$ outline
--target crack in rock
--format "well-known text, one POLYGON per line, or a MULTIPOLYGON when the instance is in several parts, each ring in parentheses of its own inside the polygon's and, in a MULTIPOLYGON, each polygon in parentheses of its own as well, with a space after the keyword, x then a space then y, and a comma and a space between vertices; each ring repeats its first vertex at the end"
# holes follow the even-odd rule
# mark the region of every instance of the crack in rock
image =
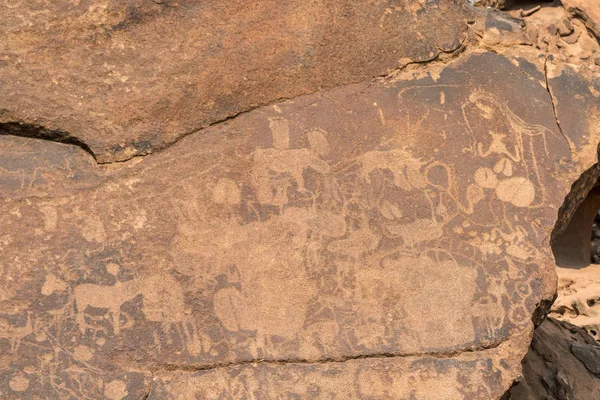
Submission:
POLYGON ((207 371, 249 365, 267 364, 274 365, 303 364, 320 364, 343 363, 356 360, 396 358, 425 357, 439 358, 440 359, 457 357, 465 353, 472 353, 496 349, 510 339, 506 336, 500 340, 490 344, 450 351, 430 352, 398 353, 383 353, 365 354, 349 356, 331 357, 320 359, 311 360, 298 358, 280 359, 256 359, 226 362, 217 363, 204 365, 200 364, 184 364, 184 365, 173 363, 153 363, 148 369, 153 375, 157 372, 162 371, 190 371, 188 372, 207 371))
POLYGON ((93 157, 96 162, 98 162, 95 154, 87 144, 79 138, 75 137, 64 131, 59 129, 52 130, 39 125, 15 122, 5 122, 0 124, 0 135, 8 135, 27 138, 44 140, 77 146, 93 157))
POLYGON ((552 108, 553 113, 557 127, 559 131, 565 140, 571 154, 575 154, 573 149, 570 141, 563 131, 561 126, 559 120, 556 108, 556 102, 549 83, 548 72, 548 64, 549 58, 546 58, 544 62, 544 75, 545 79, 546 89, 550 97, 552 108))

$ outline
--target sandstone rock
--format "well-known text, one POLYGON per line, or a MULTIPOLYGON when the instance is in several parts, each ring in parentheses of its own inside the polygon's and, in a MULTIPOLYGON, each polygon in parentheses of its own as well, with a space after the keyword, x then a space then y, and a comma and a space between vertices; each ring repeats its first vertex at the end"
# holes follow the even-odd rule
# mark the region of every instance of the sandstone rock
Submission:
POLYGON ((596 2, 592 2, 581 0, 562 0, 564 7, 574 16, 581 19, 589 30, 595 35, 596 39, 600 39, 600 6, 596 2))
POLYGON ((451 52, 460 46, 466 31, 465 12, 460 0, 423 4, 412 0, 350 1, 329 0, 321 2, 263 0, 248 7, 247 1, 187 0, 154 2, 138 0, 125 2, 112 0, 99 3, 33 0, 24 2, 9 1, 0 14, 0 69, 0 121, 44 126, 50 133, 59 130, 87 144, 99 162, 123 160, 161 148, 198 129, 256 107, 333 86, 368 80, 409 63, 434 59, 441 52, 451 52))
POLYGON ((575 399, 595 399, 600 397, 600 371, 598 363, 600 359, 600 348, 590 336, 582 329, 567 322, 563 322, 548 318, 542 325, 535 330, 530 350, 523 362, 523 378, 518 382, 503 399, 508 400, 521 400, 549 398, 560 400, 575 399))
POLYGON ((413 2, 390 2, 387 6, 331 3, 328 12, 339 18, 326 21, 321 7, 292 4, 273 8, 274 30, 264 28, 267 0, 246 11, 231 4, 233 17, 217 29, 204 27, 224 12, 221 2, 134 5, 125 13, 116 2, 100 8, 61 4, 45 12, 24 13, 22 4, 9 13, 39 19, 37 25, 7 25, 9 51, 23 52, 23 65, 40 65, 50 45, 62 61, 71 57, 72 63, 51 63, 48 75, 20 70, 10 62, 1 67, 0 81, 10 84, 1 115, 0 158, 0 252, 0 397, 5 398, 278 398, 346 398, 498 399, 517 377, 533 331, 554 296, 556 283, 553 249, 598 177, 597 82, 593 74, 550 60, 539 50, 506 47, 520 44, 526 33, 516 20, 496 13, 468 10, 452 2, 420 6, 413 2), (410 61, 423 61, 460 47, 469 15, 468 50, 454 61, 409 67, 374 81, 370 78, 410 61), (297 28, 326 26, 325 34, 317 32, 331 56, 310 49, 314 36, 285 31, 289 24, 297 28), (103 61, 110 66, 113 92, 108 92, 94 72, 103 61), (126 62, 121 43, 127 50, 132 73, 122 82, 116 66, 126 62), (313 63, 296 74, 294 54, 306 54, 313 63), (177 141, 162 151, 125 162, 103 163, 145 153, 177 141), (189 77, 191 94, 164 78, 189 77), (350 20, 366 31, 360 38, 347 37, 350 20), (201 41, 204 30, 233 42, 201 41), (56 93, 39 89, 61 75, 56 93), (450 20, 447 29, 432 25, 433 17, 450 20), (171 50, 187 32, 186 51, 171 50), (273 104, 227 118, 265 103, 273 104), (211 125, 192 135, 184 134, 205 125, 211 125), (477 49, 498 46, 499 53, 477 49), (124 89, 133 80, 138 91, 124 89), (272 74, 277 65, 285 79, 272 74), (209 73, 233 74, 222 79, 209 73), (40 33, 48 26, 57 34, 40 33), (148 98, 149 106, 135 103, 148 98))
MULTIPOLYGON (((594 66, 594 60, 600 53, 600 46, 597 39, 588 28, 580 16, 557 4, 546 4, 537 11, 524 19, 528 31, 534 45, 552 59, 587 66, 594 66)), ((510 13, 521 17, 522 13, 515 10, 510 13)))
POLYGON ((558 292, 559 296, 553 305, 551 315, 555 318, 569 322, 583 328, 592 336, 597 340, 600 340, 600 265, 594 264, 579 269, 567 268, 558 268, 558 275, 559 279, 558 292))
MULTIPOLYGON (((575 162, 556 124, 550 96, 539 80, 523 73, 504 56, 476 51, 439 70, 423 74, 408 72, 374 84, 353 85, 260 109, 186 138, 162 152, 134 162, 97 166, 83 150, 76 152, 64 144, 48 144, 44 161, 18 163, 14 173, 27 183, 21 193, 10 181, 2 204, 3 316, 9 329, 3 332, 3 384, 26 374, 28 396, 94 395, 116 380, 111 390, 134 393, 148 386, 153 373, 158 398, 219 391, 231 396, 265 386, 265 393, 329 393, 335 382, 345 387, 337 397, 390 394, 397 388, 429 398, 496 398, 504 392, 519 371, 519 364, 528 347, 534 309, 554 294, 553 261, 548 241, 558 210, 582 164, 575 162), (64 177, 54 183, 36 177, 64 168, 64 177), (359 387, 347 384, 359 374, 359 387)), ((39 145, 40 140, 4 137, 24 148, 39 145)))
POLYGON ((475 5, 475 6, 486 7, 492 7, 500 9, 504 9, 511 6, 514 2, 514 0, 468 0, 469 3, 475 5))

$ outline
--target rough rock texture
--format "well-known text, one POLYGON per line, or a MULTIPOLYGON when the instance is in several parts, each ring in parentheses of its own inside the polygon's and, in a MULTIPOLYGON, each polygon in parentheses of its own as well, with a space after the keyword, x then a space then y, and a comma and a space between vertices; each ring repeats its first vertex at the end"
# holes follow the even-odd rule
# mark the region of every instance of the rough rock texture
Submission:
MULTIPOLYGON (((551 60, 563 61, 579 65, 591 65, 596 68, 600 55, 600 45, 596 37, 587 27, 585 21, 569 12, 564 7, 545 7, 540 9, 528 18, 526 17, 528 34, 535 46, 551 56, 551 60)), ((516 11, 512 13, 518 15, 524 11, 516 11)))
POLYGON ((413 0, 357 1, 326 0, 317 2, 264 0, 248 5, 248 1, 196 0, 68 1, 9 1, 0 14, 0 85, 3 91, 0 101, 0 122, 17 122, 42 126, 51 131, 65 132, 87 144, 100 162, 128 159, 135 155, 149 153, 203 127, 258 106, 316 91, 321 88, 368 80, 410 63, 434 59, 441 52, 451 52, 460 46, 467 28, 464 9, 457 0, 422 4, 413 0))
POLYGON ((559 268, 558 272, 559 280, 558 290, 559 296, 553 305, 551 315, 558 319, 563 319, 584 329, 598 341, 600 338, 600 265, 594 264, 582 269, 559 268))
POLYGON ((0 80, 9 88, 3 104, 0 144, 0 390, 0 398, 282 398, 342 398, 493 399, 501 397, 519 374, 536 323, 555 294, 556 274, 551 244, 557 242, 573 216, 595 180, 578 178, 596 174, 600 85, 593 74, 547 58, 542 48, 534 49, 521 22, 501 12, 468 10, 452 2, 335 3, 319 6, 263 1, 247 9, 217 2, 144 4, 123 13, 115 2, 102 7, 57 3, 41 11, 21 2, 9 10, 7 51, 23 63, 4 62, 0 80), (374 81, 370 78, 413 60, 425 60, 462 45, 466 50, 452 60, 410 66, 374 81), (332 29, 316 36, 327 43, 314 49, 313 36, 289 33, 288 26, 316 28, 332 29), (160 152, 125 162, 97 163, 149 152, 177 140, 160 152), (295 71, 297 50, 312 60, 302 73, 295 71), (202 41, 202 29, 236 43, 202 41), (32 69, 52 54, 58 57, 41 71, 32 69), (131 72, 125 74, 114 60, 130 63, 131 72), (265 50, 260 43, 275 38, 280 41, 265 50), (232 14, 223 26, 207 23, 232 14), (265 103, 270 105, 215 122, 265 103), (204 125, 212 125, 182 139, 183 135, 204 125), (94 68, 112 70, 109 79, 94 68), (197 68, 179 74, 186 64, 197 68))
POLYGON ((492 7, 500 9, 504 9, 511 6, 514 2, 516 0, 468 0, 468 4, 469 3, 476 6, 485 7, 492 7))
POLYGON ((595 264, 600 264, 600 210, 596 215, 592 227, 592 232, 590 244, 590 263, 595 264))
MULTIPOLYGON (((565 135, 569 139, 571 148, 577 153, 584 152, 590 157, 598 151, 598 144, 600 137, 600 118, 598 118, 600 85, 597 66, 590 68, 599 59, 598 44, 591 28, 592 19, 582 20, 581 15, 596 15, 599 5, 578 8, 576 13, 572 7, 576 2, 565 2, 565 8, 571 12, 563 26, 573 26, 573 31, 566 36, 559 33, 540 42, 550 43, 548 50, 555 54, 553 61, 548 61, 546 67, 549 90, 553 97, 557 119, 565 135), (588 139, 582 145, 574 143, 572 135, 582 135, 588 139), (559 46, 559 41, 576 36, 578 41, 568 41, 559 46)), ((600 320, 597 302, 600 279, 597 266, 590 266, 591 229, 600 205, 600 191, 599 187, 600 169, 596 164, 575 183, 573 192, 580 195, 566 199, 563 215, 573 215, 558 222, 561 229, 554 232, 553 246, 558 266, 558 297, 553 306, 551 315, 558 319, 563 319, 586 329, 588 333, 598 339, 600 331, 600 320)), ((548 20, 548 16, 564 12, 559 9, 541 13, 535 18, 548 20)))
MULTIPOLYGON (((65 160, 66 145, 47 143, 57 154, 46 159, 27 158, 14 173, 30 184, 6 199, 2 212, 3 242, 6 322, 15 331, 5 335, 9 369, 3 375, 8 388, 17 371, 32 369, 28 376, 30 393, 93 393, 102 390, 95 382, 79 382, 79 374, 94 375, 94 369, 117 372, 205 369, 220 367, 229 375, 248 362, 318 363, 356 359, 342 368, 349 377, 359 373, 401 386, 406 378, 413 383, 405 390, 432 390, 442 384, 449 388, 447 398, 498 398, 518 372, 519 362, 528 345, 533 311, 542 299, 553 296, 552 255, 545 241, 570 182, 562 179, 561 160, 569 160, 568 146, 555 125, 549 94, 537 81, 521 73, 506 57, 481 51, 462 58, 434 75, 409 75, 371 85, 350 86, 257 110, 189 137, 159 154, 113 168, 84 163, 90 156, 82 150, 65 160), (33 178, 63 167, 67 175, 58 195, 57 184, 33 178), (53 367, 61 384, 43 378, 53 367), (509 84, 492 79, 496 75, 510 76, 509 84), (409 379, 418 364, 422 371, 409 379), (36 360, 49 358, 48 367, 36 360)), ((280 371, 263 365, 244 369, 244 391, 268 381, 281 388, 269 374, 280 371)), ((127 379, 119 379, 132 394, 150 374, 127 372, 127 379)), ((328 385, 329 366, 309 366, 315 385, 328 385)), ((289 365, 289 375, 300 381, 296 391, 303 394, 307 366, 289 365)), ((20 151, 41 141, 7 137, 12 142, 21 141, 20 151)), ((219 387, 234 396, 237 384, 219 387)), ((200 388, 220 381, 210 377, 200 388)), ((363 389, 347 388, 359 397, 363 389)))
POLYGON ((523 362, 523 376, 517 384, 512 388, 502 400, 530 400, 545 399, 568 400, 591 400, 600 398, 600 346, 582 329, 569 323, 549 318, 535 330, 530 350, 523 362))
POLYGON ((561 0, 565 7, 571 15, 581 20, 592 34, 594 35, 596 39, 600 39, 600 7, 597 3, 583 0, 561 0))

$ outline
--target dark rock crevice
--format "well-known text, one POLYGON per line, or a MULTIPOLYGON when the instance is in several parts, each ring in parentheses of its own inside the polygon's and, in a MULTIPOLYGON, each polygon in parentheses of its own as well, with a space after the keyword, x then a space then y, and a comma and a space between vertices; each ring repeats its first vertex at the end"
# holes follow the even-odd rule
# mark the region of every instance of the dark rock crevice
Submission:
POLYGON ((597 182, 600 178, 600 166, 596 164, 587 171, 573 184, 571 189, 559 211, 557 221, 551 237, 551 245, 558 267, 581 268, 590 264, 591 231, 594 218, 600 205, 600 195, 597 182))
POLYGON ((49 129, 43 126, 33 124, 16 122, 5 122, 0 124, 0 135, 10 135, 20 137, 44 140, 77 146, 90 155, 97 161, 95 154, 87 144, 79 138, 59 129, 49 129))
POLYGON ((151 373, 150 379, 148 385, 147 391, 146 392, 142 398, 142 400, 146 400, 149 399, 152 394, 152 389, 154 378, 154 373, 151 373))

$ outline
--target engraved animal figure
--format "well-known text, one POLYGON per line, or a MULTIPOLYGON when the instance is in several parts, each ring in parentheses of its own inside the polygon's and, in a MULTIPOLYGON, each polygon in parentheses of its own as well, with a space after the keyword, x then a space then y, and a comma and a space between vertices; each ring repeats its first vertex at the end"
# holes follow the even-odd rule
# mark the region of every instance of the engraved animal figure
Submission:
POLYGON ((394 185, 406 191, 416 188, 422 189, 427 186, 426 180, 420 170, 423 165, 421 161, 415 158, 403 149, 393 149, 385 151, 369 151, 359 157, 358 161, 361 165, 361 173, 364 179, 367 183, 371 183, 370 173, 375 170, 380 169, 387 169, 392 172, 394 185))
POLYGON ((135 280, 123 282, 117 281, 115 285, 111 286, 90 284, 82 284, 74 288, 74 301, 76 309, 76 321, 82 334, 85 333, 86 328, 84 312, 88 306, 106 309, 110 311, 112 318, 114 334, 118 335, 120 332, 120 309, 122 304, 132 299, 140 294, 140 282, 135 280))
POLYGON ((252 176, 253 183, 257 190, 257 196, 261 203, 281 206, 287 203, 288 199, 286 193, 289 182, 274 182, 271 173, 280 174, 289 174, 297 185, 297 189, 300 193, 305 190, 303 173, 306 169, 310 168, 322 174, 327 174, 330 170, 329 165, 321 159, 320 154, 326 154, 328 145, 325 136, 320 134, 309 136, 310 148, 289 149, 289 129, 286 119, 272 119, 270 123, 273 139, 273 148, 258 148, 253 155, 254 166, 252 176))
POLYGON ((33 333, 34 329, 33 323, 31 317, 31 312, 28 312, 26 324, 23 326, 14 326, 10 324, 7 320, 3 319, 0 320, 0 338, 8 339, 11 346, 11 352, 14 353, 18 350, 21 340, 30 334, 33 333))
POLYGON ((306 168, 311 168, 323 174, 329 172, 329 166, 315 153, 310 149, 302 149, 287 150, 271 149, 260 149, 255 152, 254 157, 254 162, 260 177, 265 175, 264 173, 270 170, 277 173, 289 173, 297 183, 299 192, 304 190, 304 184, 303 173, 306 168))
POLYGON ((85 318, 85 311, 88 306, 104 309, 108 309, 111 314, 114 334, 119 335, 121 328, 120 320, 121 314, 120 308, 123 304, 139 295, 143 295, 143 306, 142 310, 146 319, 150 321, 159 321, 169 324, 183 320, 185 306, 183 293, 178 282, 171 277, 162 275, 155 275, 149 277, 122 282, 117 281, 115 285, 110 286, 90 284, 83 284, 74 288, 74 302, 76 309, 76 320, 82 333, 86 330, 85 318))

